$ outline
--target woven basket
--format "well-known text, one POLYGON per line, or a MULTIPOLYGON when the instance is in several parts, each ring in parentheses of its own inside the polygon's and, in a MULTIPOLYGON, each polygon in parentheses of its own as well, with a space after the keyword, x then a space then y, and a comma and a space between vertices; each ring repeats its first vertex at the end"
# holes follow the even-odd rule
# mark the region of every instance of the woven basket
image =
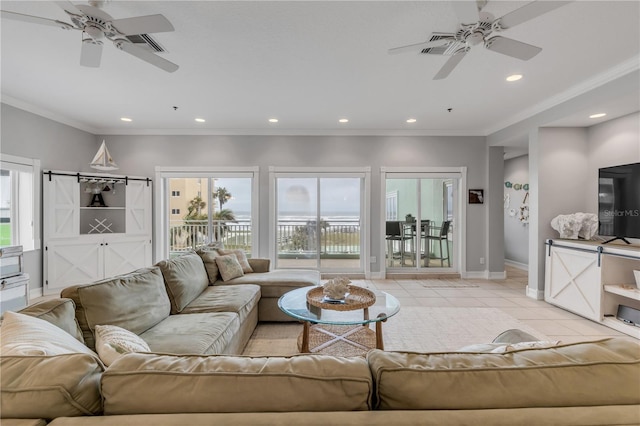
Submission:
POLYGON ((323 309, 341 311, 346 311, 362 309, 366 308, 374 304, 376 300, 375 294, 371 290, 356 286, 348 286, 349 288, 348 294, 345 298, 344 303, 334 303, 325 301, 324 298, 323 287, 316 287, 310 290, 307 294, 307 300, 309 304, 323 309))

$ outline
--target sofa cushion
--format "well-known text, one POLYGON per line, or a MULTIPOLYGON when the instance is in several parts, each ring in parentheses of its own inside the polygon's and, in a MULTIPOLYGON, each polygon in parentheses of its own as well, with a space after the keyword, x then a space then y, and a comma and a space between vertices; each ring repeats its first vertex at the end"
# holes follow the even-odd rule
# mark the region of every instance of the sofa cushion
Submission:
POLYGON ((276 357, 182 356, 161 356, 153 354, 128 354, 115 362, 103 376, 102 385, 106 414, 214 412, 280 412, 303 411, 349 411, 370 409, 373 384, 366 361, 359 357, 334 357, 319 355, 302 355, 290 357, 276 357))
POLYGON ((228 281, 235 278, 242 277, 244 274, 242 267, 238 261, 236 255, 221 255, 216 258, 216 262, 218 266, 222 280, 224 281, 228 281))
POLYGON ((82 353, 73 353, 53 356, 0 356, 0 368, 2 372, 0 380, 0 402, 3 417, 30 418, 45 418, 49 419, 64 416, 78 416, 98 414, 102 413, 102 402, 100 390, 100 379, 105 367, 96 357, 82 353))
POLYGON ((135 334, 127 330, 120 327, 109 325, 95 325, 96 339, 96 349, 98 354, 105 365, 109 366, 119 357, 126 353, 135 352, 149 352, 150 348, 145 341, 135 334))
POLYGON ((203 262, 200 256, 194 252, 169 259, 161 261, 156 265, 161 269, 165 281, 166 287, 171 303, 171 313, 176 314, 181 312, 183 308, 196 298, 209 284, 209 279, 203 262))
POLYGON ((234 336, 240 329, 240 322, 238 314, 227 312, 222 313, 197 313, 185 315, 171 315, 151 329, 139 336, 148 344, 152 351, 176 354, 216 354, 223 353, 228 344, 233 340, 234 336))
POLYGON ((245 251, 241 249, 234 249, 230 250, 224 249, 218 249, 220 255, 235 255, 239 263, 242 268, 244 274, 250 273, 254 272, 251 266, 248 261, 245 251))
POLYGON ((625 338, 613 338, 592 342, 583 342, 542 349, 526 349, 502 353, 426 353, 369 351, 367 357, 376 385, 377 408, 386 409, 434 410, 439 409, 479 409, 502 408, 584 406, 640 404, 640 387, 637 382, 640 375, 640 345, 625 338))
POLYGON ((219 254, 217 250, 205 250, 201 249, 196 252, 201 258, 204 264, 207 275, 209 279, 209 284, 213 285, 220 277, 219 269, 215 259, 219 254))
POLYGON ((43 301, 27 307, 18 312, 45 320, 59 327, 76 338, 82 343, 84 343, 83 335, 75 315, 75 303, 70 299, 55 298, 43 301))
POLYGON ((158 267, 140 269, 131 273, 122 275, 90 284, 69 287, 62 290, 61 295, 73 299, 76 305, 76 317, 81 327, 86 344, 91 348, 95 348, 94 325, 115 325, 126 329, 138 335, 152 327, 169 316, 171 307, 162 275, 158 267))
POLYGON ((0 402, 3 417, 30 418, 48 418, 97 414, 103 410, 100 392, 100 377, 104 367, 97 355, 71 335, 58 327, 44 320, 19 313, 6 312, 0 332, 0 402))
POLYGON ((248 315, 257 305, 260 299, 260 287, 256 285, 247 284, 245 285, 223 286, 210 286, 205 291, 186 307, 183 309, 182 314, 213 312, 232 312, 238 314, 241 322, 244 322, 248 315))
POLYGON ((256 284, 261 286, 261 293, 263 298, 267 297, 278 298, 287 292, 294 289, 302 287, 320 285, 320 275, 319 271, 311 270, 275 270, 270 272, 249 274, 227 281, 218 281, 215 285, 223 284, 227 285, 232 284, 256 284))
POLYGON ((59 355, 71 353, 83 353, 97 358, 97 354, 88 348, 74 337, 62 329, 45 320, 15 312, 6 311, 4 317, 0 330, 0 355, 59 355))

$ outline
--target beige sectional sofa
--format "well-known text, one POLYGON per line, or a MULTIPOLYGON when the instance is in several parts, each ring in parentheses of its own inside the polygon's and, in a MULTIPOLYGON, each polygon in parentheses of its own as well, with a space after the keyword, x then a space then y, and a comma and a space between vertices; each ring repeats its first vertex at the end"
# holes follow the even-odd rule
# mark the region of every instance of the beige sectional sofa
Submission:
POLYGON ((496 344, 443 353, 387 352, 373 349, 364 357, 337 357, 309 354, 286 357, 249 357, 234 355, 240 352, 259 316, 259 298, 266 284, 211 285, 208 273, 206 287, 197 257, 190 255, 112 279, 66 289, 63 297, 26 308, 14 317, 45 325, 48 331, 30 342, 28 326, 18 338, 6 323, 1 327, 3 352, 0 358, 0 406, 3 426, 141 425, 280 424, 305 425, 395 424, 454 425, 567 425, 640 424, 640 344, 624 337, 539 348, 506 348, 507 352, 487 353, 496 344), (116 324, 139 334, 152 350, 123 354, 107 367, 94 351, 96 325, 116 324), (63 339, 67 349, 55 351, 63 339))

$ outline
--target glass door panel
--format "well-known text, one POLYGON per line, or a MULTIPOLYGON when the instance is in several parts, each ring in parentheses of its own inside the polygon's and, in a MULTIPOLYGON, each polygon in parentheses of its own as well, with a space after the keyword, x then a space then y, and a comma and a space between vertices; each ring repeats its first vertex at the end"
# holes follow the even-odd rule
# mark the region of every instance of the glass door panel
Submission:
POLYGON ((453 267, 453 227, 455 191, 458 183, 458 179, 432 177, 428 178, 398 178, 392 177, 386 179, 387 206, 386 217, 385 253, 387 268, 400 270, 439 267, 453 267), (397 220, 388 220, 393 216, 397 211, 397 220), (389 200, 398 200, 394 205, 390 206, 389 200))
POLYGON ((320 265, 322 269, 351 269, 360 268, 361 264, 360 248, 361 234, 361 178, 320 178, 320 265))
POLYGON ((277 214, 276 233, 277 255, 277 266, 285 268, 318 268, 318 238, 320 225, 318 219, 318 180, 314 178, 277 178, 277 214))
POLYGON ((252 249, 252 178, 214 177, 168 178, 168 200, 167 204, 169 222, 169 253, 175 255, 216 242, 228 249, 243 249, 250 257, 252 249))

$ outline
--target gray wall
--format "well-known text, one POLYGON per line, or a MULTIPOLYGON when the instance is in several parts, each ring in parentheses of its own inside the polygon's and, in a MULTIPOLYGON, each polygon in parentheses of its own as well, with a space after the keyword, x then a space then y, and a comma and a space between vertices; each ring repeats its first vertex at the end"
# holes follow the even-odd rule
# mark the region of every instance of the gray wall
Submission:
MULTIPOLYGON (((268 223, 269 213, 269 179, 268 166, 333 167, 371 167, 371 238, 370 255, 378 257, 378 262, 370 265, 373 273, 380 271, 382 238, 379 234, 383 203, 380 199, 381 183, 380 167, 422 167, 468 166, 467 182, 469 187, 483 188, 487 179, 486 145, 484 137, 409 137, 375 136, 124 136, 105 136, 110 152, 120 167, 119 174, 154 176, 156 166, 190 167, 195 166, 260 166, 260 188, 259 201, 260 223, 268 223)), ((474 210, 474 215, 467 215, 467 271, 483 271, 486 266, 479 264, 480 257, 487 257, 485 243, 487 236, 485 223, 487 204, 474 210)), ((259 255, 268 256, 268 227, 263 225, 260 229, 259 255)))
MULTIPOLYGON (((503 211, 504 225, 504 247, 505 259, 523 265, 528 265, 529 260, 528 257, 529 225, 524 224, 516 217, 509 216, 509 209, 518 209, 522 203, 527 191, 523 190, 516 190, 512 188, 507 188, 503 185, 504 194, 510 195, 510 206, 503 211)), ((527 184, 529 183, 529 155, 521 156, 504 161, 504 182, 527 184)))
MULTIPOLYGON (((268 166, 351 167, 370 166, 372 171, 371 204, 371 219, 372 233, 370 254, 378 257, 378 263, 370 265, 373 273, 380 271, 381 251, 381 238, 378 234, 384 200, 380 201, 380 167, 467 166, 467 186, 481 188, 487 183, 487 151, 484 137, 404 137, 382 136, 128 136, 104 136, 111 153, 121 168, 116 173, 154 177, 155 166, 259 166, 261 171, 259 201, 261 222, 268 223, 268 166)), ((2 127, 0 153, 40 159, 43 171, 48 169, 90 172, 89 164, 103 138, 2 103, 0 116, 2 127)), ((467 217, 467 271, 483 271, 486 267, 478 262, 481 257, 486 257, 486 205, 474 209, 474 214, 467 217)), ((40 249, 25 255, 25 267, 31 278, 31 288, 42 287, 42 255, 40 249)), ((268 228, 261 226, 259 255, 268 255, 268 228)))
POLYGON ((598 168, 640 162, 640 113, 635 113, 588 128, 587 136, 588 140, 587 145, 589 166, 586 185, 587 211, 593 213, 598 213, 598 168))
POLYGON ((503 202, 502 185, 504 162, 504 151, 503 147, 487 147, 488 155, 487 161, 488 173, 488 179, 485 191, 486 201, 488 205, 487 224, 485 228, 487 231, 487 244, 486 248, 488 269, 490 277, 500 278, 504 276, 504 243, 502 210, 503 202))
MULTIPOLYGON (((43 117, 23 111, 5 104, 0 104, 1 112, 0 153, 41 160, 41 170, 55 169, 60 170, 85 171, 90 171, 89 163, 95 154, 99 146, 95 136, 88 133, 43 117)), ((25 270, 30 276, 30 289, 42 288, 42 253, 40 249, 24 253, 24 262, 25 270)))
POLYGON ((598 168, 613 165, 640 162, 640 113, 636 113, 587 128, 543 128, 530 133, 529 152, 531 214, 529 252, 529 285, 535 289, 540 297, 544 289, 545 239, 558 237, 558 233, 550 227, 550 220, 557 215, 579 212, 597 213, 597 192, 598 168))

